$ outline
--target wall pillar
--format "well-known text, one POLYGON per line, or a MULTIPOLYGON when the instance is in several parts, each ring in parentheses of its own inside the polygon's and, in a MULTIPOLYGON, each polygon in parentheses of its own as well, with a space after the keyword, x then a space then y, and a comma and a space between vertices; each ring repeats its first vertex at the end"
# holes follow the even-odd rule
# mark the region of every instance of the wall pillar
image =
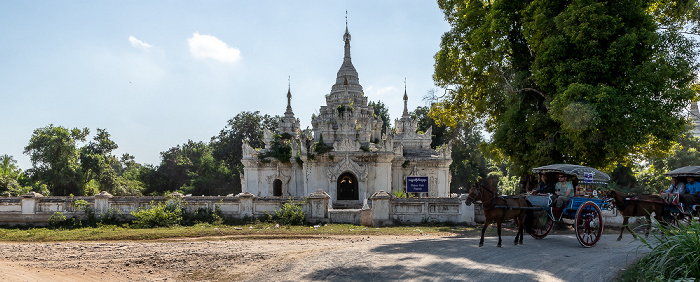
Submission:
POLYGON ((36 204, 38 199, 44 196, 40 194, 33 191, 29 192, 29 193, 22 195, 21 204, 22 214, 35 214, 36 212, 36 204))
POLYGON ((253 208, 253 200, 256 196, 248 192, 242 192, 244 193, 240 193, 236 196, 238 196, 240 200, 240 216, 243 217, 249 216, 252 217, 254 209, 253 208))
POLYGON ((331 197, 323 190, 320 189, 315 192, 309 195, 307 199, 310 205, 311 214, 309 220, 314 223, 319 222, 327 222, 329 218, 328 214, 329 206, 329 201, 331 197))
POLYGON ((390 203, 391 199, 391 195, 384 191, 383 189, 378 192, 373 194, 370 198, 372 201, 372 226, 379 226, 390 225, 392 222, 390 217, 391 209, 390 203))
POLYGON ((96 215, 103 215, 107 213, 109 209, 109 199, 113 197, 114 196, 105 191, 103 191, 97 195, 94 196, 94 208, 96 215))
POLYGON ((468 194, 461 194, 459 198, 460 202, 460 220, 468 225, 475 225, 475 219, 474 206, 476 205, 466 205, 467 195, 468 194))

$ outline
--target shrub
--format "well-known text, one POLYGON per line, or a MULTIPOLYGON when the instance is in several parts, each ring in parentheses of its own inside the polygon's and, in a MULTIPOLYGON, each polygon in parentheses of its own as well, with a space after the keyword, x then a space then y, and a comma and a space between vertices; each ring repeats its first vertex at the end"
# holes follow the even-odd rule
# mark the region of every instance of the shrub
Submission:
POLYGON ((631 269, 623 274, 622 281, 669 281, 683 279, 700 277, 700 222, 693 220, 689 224, 676 227, 667 227, 660 225, 657 227, 662 231, 662 235, 654 235, 653 239, 649 240, 639 237, 643 244, 652 250, 631 269))
POLYGON ((176 200, 170 200, 166 203, 157 203, 151 202, 151 207, 144 209, 139 209, 130 213, 135 217, 133 225, 140 228, 161 227, 161 226, 165 227, 179 224, 182 219, 183 211, 181 202, 176 200))
POLYGON ((302 208, 303 202, 295 203, 290 199, 288 202, 284 203, 280 209, 276 211, 274 215, 272 215, 272 221, 276 222, 282 225, 303 225, 305 214, 302 208))
POLYGON ((67 219, 65 215, 61 212, 54 212, 50 218, 48 220, 48 226, 51 228, 56 228, 63 227, 67 225, 67 219))
POLYGON ((202 223, 219 224, 223 223, 223 219, 221 211, 219 207, 216 207, 214 210, 206 208, 200 208, 196 210, 192 211, 184 211, 182 218, 181 225, 188 225, 186 226, 202 223))

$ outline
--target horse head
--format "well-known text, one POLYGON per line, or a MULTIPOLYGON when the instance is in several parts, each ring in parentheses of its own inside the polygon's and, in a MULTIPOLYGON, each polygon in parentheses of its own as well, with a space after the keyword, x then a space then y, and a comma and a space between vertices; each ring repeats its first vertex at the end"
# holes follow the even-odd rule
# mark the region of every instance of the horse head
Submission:
POLYGON ((609 198, 613 200, 612 203, 616 206, 622 206, 624 203, 625 199, 627 195, 619 191, 614 190, 610 190, 606 192, 606 198, 609 198))
POLYGON ((477 200, 481 200, 481 193, 482 195, 481 189, 477 184, 473 184, 469 191, 468 195, 467 196, 466 205, 470 206, 473 203, 471 202, 476 202, 477 200))

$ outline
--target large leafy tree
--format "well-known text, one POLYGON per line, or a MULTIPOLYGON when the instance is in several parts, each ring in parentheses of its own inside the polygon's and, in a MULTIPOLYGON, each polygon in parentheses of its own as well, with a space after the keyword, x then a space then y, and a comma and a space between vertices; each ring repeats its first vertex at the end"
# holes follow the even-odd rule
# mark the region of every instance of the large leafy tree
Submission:
POLYGON ((233 192, 233 177, 223 161, 214 160, 212 146, 203 142, 195 142, 190 140, 186 143, 172 148, 167 151, 161 153, 162 161, 156 172, 161 180, 156 186, 150 187, 149 192, 155 192, 160 193, 170 191, 177 191, 199 195, 225 195, 233 192))
POLYGON ((278 128, 279 117, 267 115, 262 115, 257 111, 253 112, 241 112, 233 118, 229 120, 225 128, 216 136, 211 139, 212 155, 216 161, 223 161, 232 174, 232 187, 234 193, 241 192, 241 186, 240 177, 243 172, 243 166, 241 162, 242 156, 242 145, 244 141, 254 148, 261 148, 265 146, 263 138, 264 128, 274 132, 278 128))
MULTIPOLYGON (((4 155, 0 156, 0 196, 19 196, 28 192, 33 188, 30 186, 26 186, 28 179, 23 171, 17 166, 17 162, 11 155, 4 155)), ((41 194, 46 192, 39 190, 41 194)))
POLYGON ((24 152, 30 156, 33 167, 27 171, 31 178, 33 187, 40 190, 44 184, 52 195, 93 195, 103 190, 115 195, 141 195, 144 186, 140 178, 142 176, 132 171, 142 167, 133 161, 133 156, 126 154, 121 160, 112 154, 113 150, 117 149, 118 145, 110 139, 110 134, 104 129, 97 128, 97 132, 90 142, 84 144, 90 134, 87 128, 80 129, 78 128, 70 129, 60 126, 49 125, 35 130, 24 152))
POLYGON ((80 156, 80 151, 77 146, 80 142, 84 142, 89 133, 87 128, 80 129, 78 128, 70 129, 60 126, 49 125, 49 126, 34 130, 33 134, 28 145, 24 148, 24 153, 29 155, 33 166, 28 172, 35 180, 45 183, 53 195, 84 195, 85 176, 79 162, 80 156))
MULTIPOLYGON (((459 121, 484 124, 486 130, 491 131, 490 153, 510 161, 514 173, 526 175, 532 167, 561 162, 588 165, 601 168, 611 168, 620 161, 627 162, 633 154, 648 150, 663 150, 669 148, 683 131, 685 123, 682 111, 698 92, 693 89, 698 68, 695 58, 696 44, 690 37, 685 37, 678 28, 660 28, 658 15, 653 14, 655 5, 663 1, 644 1, 544 0, 522 1, 517 0, 473 1, 439 0, 439 4, 452 28, 442 36, 441 49, 435 56, 436 61, 434 79, 439 86, 449 89, 430 114, 442 123, 453 124, 459 121)), ((682 14, 675 18, 684 18, 690 9, 670 9, 682 14)), ((679 23, 671 18, 665 18, 672 23, 679 23)))

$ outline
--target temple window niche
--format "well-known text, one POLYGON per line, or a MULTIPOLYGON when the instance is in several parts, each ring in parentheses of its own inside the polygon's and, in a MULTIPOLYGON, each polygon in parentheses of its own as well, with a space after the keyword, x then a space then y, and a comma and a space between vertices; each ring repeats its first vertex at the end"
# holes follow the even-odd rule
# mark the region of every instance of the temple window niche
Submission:
POLYGON ((277 197, 281 197, 282 195, 283 188, 282 181, 279 179, 275 179, 273 182, 273 196, 277 197))

